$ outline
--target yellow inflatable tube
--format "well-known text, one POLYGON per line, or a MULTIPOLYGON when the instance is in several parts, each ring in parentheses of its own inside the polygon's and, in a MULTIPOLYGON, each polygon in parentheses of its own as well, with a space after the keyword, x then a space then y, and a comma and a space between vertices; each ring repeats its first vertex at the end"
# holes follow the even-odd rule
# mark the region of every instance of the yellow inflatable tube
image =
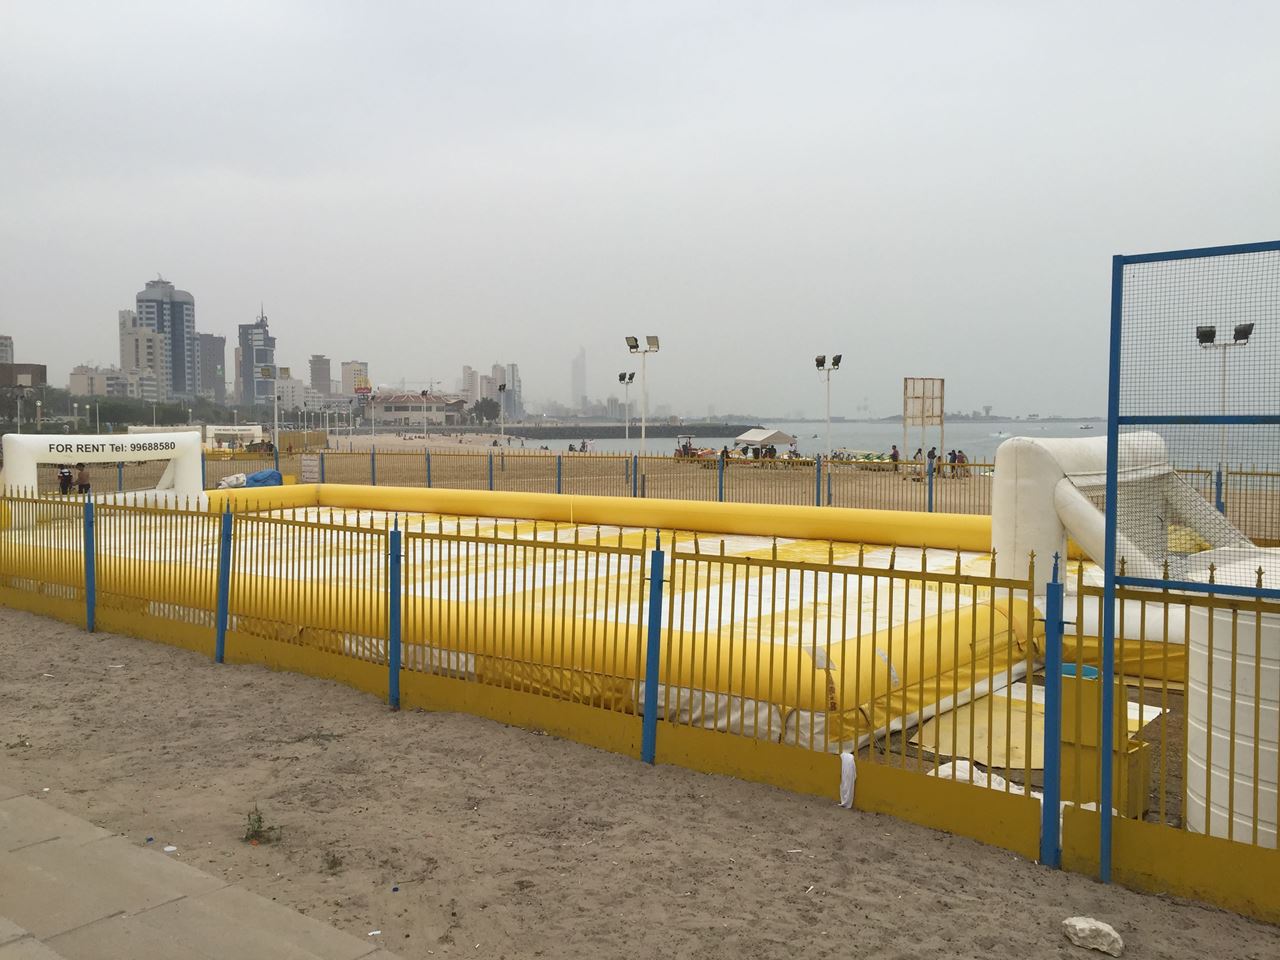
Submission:
POLYGON ((990 550, 990 518, 985 516, 898 511, 524 493, 325 484, 209 492, 211 509, 280 509, 310 506, 402 512, 509 518, 746 535, 907 546, 924 546, 982 552, 990 550))
POLYGON ((1032 620, 1029 633, 1026 601, 996 601, 977 604, 883 628, 859 639, 850 639, 832 649, 833 688, 838 699, 831 708, 841 713, 836 726, 844 736, 853 736, 855 729, 865 733, 915 715, 928 706, 966 695, 993 675, 1005 675, 1015 665, 1037 657, 1043 648, 1043 625, 1032 620))

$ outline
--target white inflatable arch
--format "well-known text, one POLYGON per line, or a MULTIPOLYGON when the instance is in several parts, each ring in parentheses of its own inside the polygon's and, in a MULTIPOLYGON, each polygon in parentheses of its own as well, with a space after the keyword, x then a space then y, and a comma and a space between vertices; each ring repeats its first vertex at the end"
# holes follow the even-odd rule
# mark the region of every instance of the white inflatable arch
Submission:
POLYGON ((192 431, 166 433, 90 435, 63 435, 7 434, 3 436, 3 471, 0 475, 0 489, 15 493, 34 492, 37 488, 39 467, 48 464, 107 463, 168 460, 168 465, 155 489, 170 497, 199 497, 203 494, 202 447, 200 434, 192 431))

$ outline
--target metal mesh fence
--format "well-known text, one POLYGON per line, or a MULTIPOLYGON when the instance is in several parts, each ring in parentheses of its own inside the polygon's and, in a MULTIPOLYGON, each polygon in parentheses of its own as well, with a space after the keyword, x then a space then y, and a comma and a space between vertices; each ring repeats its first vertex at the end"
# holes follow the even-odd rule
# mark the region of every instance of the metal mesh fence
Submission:
MULTIPOLYGON (((1280 534, 1280 424, 1272 422, 1280 411, 1280 248, 1138 259, 1123 264, 1120 316, 1116 525, 1118 558, 1129 576, 1164 576, 1193 581, 1257 585, 1260 556, 1249 541, 1274 542, 1280 534)), ((1096 501, 1106 477, 1076 483, 1096 501)))

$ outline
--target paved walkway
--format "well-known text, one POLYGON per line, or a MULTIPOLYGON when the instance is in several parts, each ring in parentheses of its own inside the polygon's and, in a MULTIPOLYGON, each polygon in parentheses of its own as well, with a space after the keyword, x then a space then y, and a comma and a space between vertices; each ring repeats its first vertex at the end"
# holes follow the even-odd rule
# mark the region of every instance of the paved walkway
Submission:
POLYGON ((45 801, 0 784, 0 960, 294 960, 395 960, 394 956, 369 941, 359 939, 218 879, 150 848, 144 848, 53 807, 45 801))

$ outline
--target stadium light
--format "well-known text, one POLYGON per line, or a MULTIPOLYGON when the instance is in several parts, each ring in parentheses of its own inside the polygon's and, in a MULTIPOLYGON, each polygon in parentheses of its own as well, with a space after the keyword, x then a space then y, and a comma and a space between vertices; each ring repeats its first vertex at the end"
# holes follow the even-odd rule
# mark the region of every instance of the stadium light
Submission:
MULTIPOLYGON (((1234 325, 1232 341, 1217 342, 1217 328, 1213 325, 1198 325, 1195 330, 1196 340, 1201 349, 1220 351, 1221 356, 1219 416, 1225 418, 1227 414, 1228 380, 1228 348, 1247 346, 1256 326, 1253 321, 1234 325)), ((1215 505, 1219 512, 1225 513, 1225 487, 1227 476, 1228 448, 1227 425, 1224 420, 1219 426, 1219 460, 1215 481, 1215 505)))
POLYGON ((829 462, 832 453, 831 434, 831 406, 830 383, 831 373, 839 369, 843 354, 836 354, 831 356, 831 364, 827 365, 827 355, 819 355, 815 357, 815 367, 825 377, 826 385, 826 455, 829 462))
POLYGON ((630 353, 641 355, 642 422, 641 427, 641 454, 645 454, 647 431, 647 397, 646 358, 647 354, 659 352, 659 338, 655 335, 647 335, 645 339, 647 344, 646 348, 641 348, 637 337, 631 336, 624 337, 630 353))

